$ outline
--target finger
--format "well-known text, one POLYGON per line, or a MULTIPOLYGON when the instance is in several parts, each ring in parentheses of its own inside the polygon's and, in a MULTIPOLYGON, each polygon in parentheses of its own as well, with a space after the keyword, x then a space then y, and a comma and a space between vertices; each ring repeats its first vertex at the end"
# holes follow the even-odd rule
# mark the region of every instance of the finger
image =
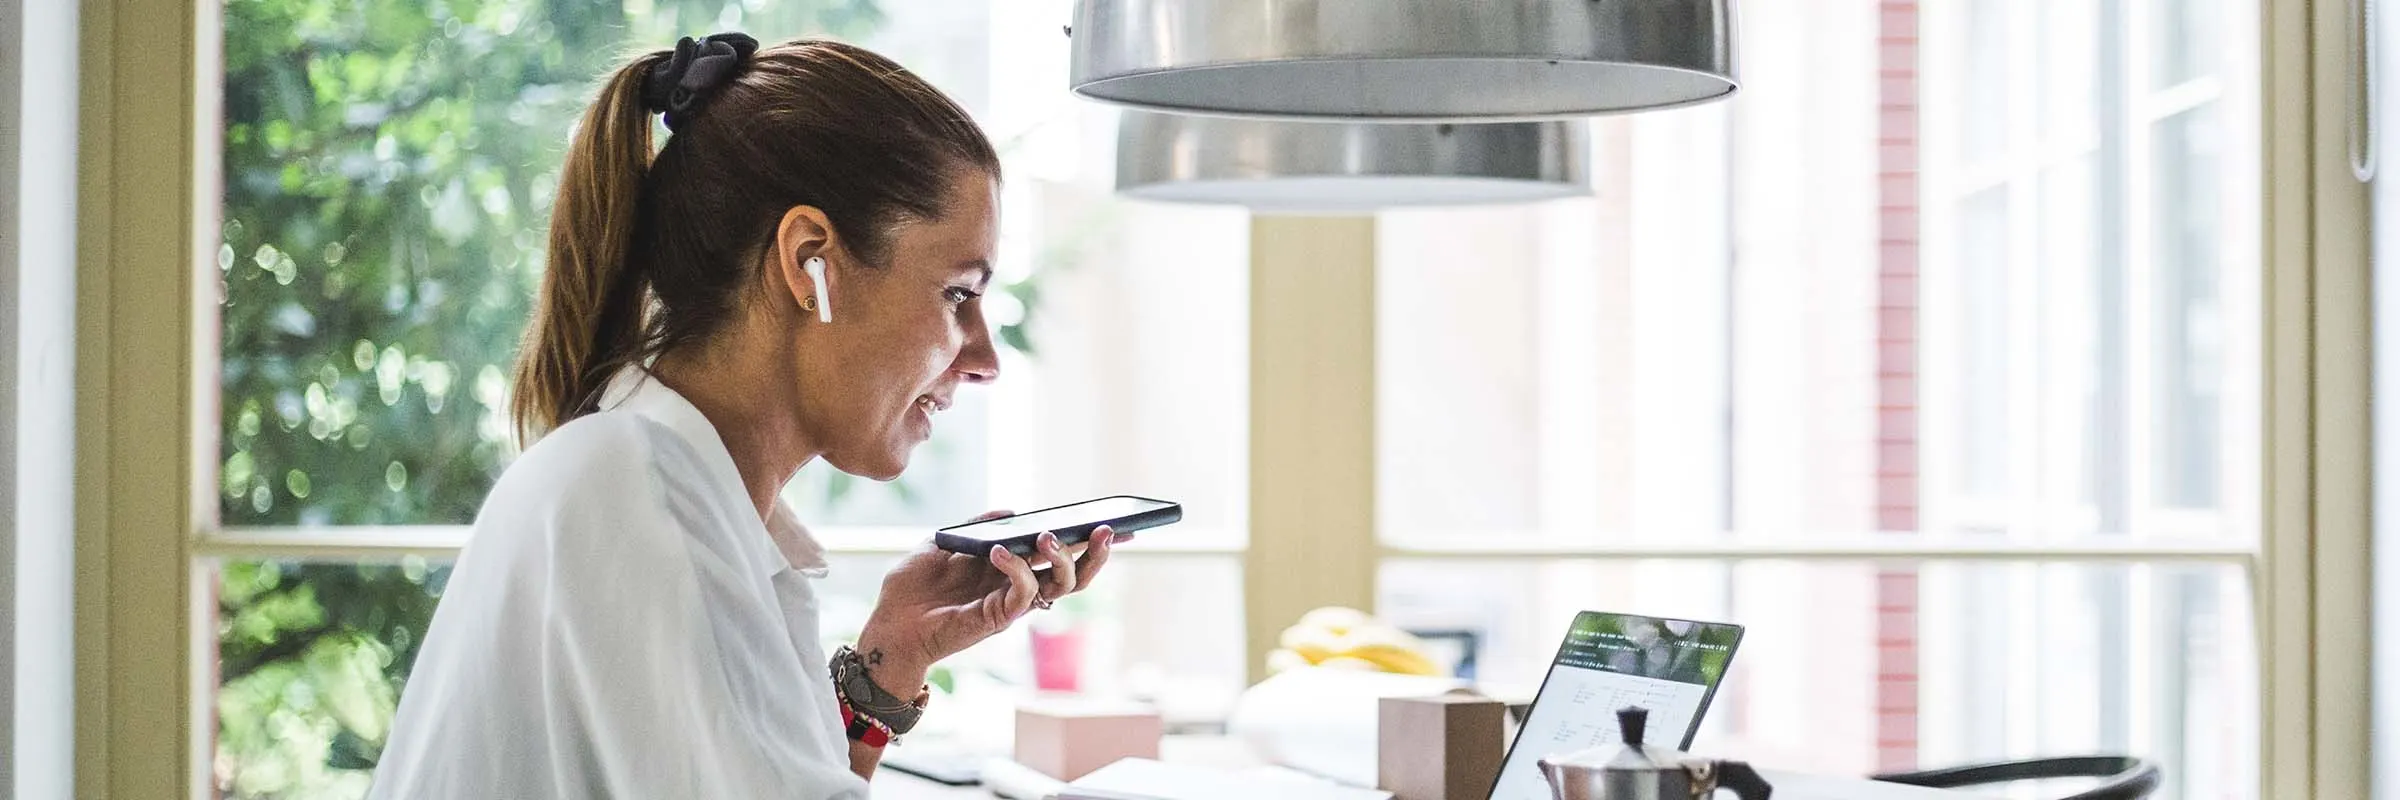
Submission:
MULTIPOLYGON (((1069 555, 1078 559, 1078 564, 1082 564, 1081 558, 1100 538, 1100 534, 1096 534, 1091 538, 1068 547, 1066 551, 1069 555)), ((1121 544, 1131 541, 1135 538, 1135 534, 1121 532, 1114 535, 1110 542, 1112 544, 1121 544)), ((1091 581, 1087 570, 1079 576, 1079 583, 1088 586, 1091 581)))
POLYGON ((989 552, 989 562, 1005 576, 1008 585, 994 591, 994 596, 999 599, 999 607, 993 610, 1002 613, 996 628, 1028 613, 1039 594, 1038 581, 1032 569, 1025 560, 999 545, 994 545, 989 552))
POLYGON ((987 511, 970 518, 969 522, 980 522, 1012 516, 1014 516, 1014 512, 1006 509, 998 509, 987 511))
POLYGON ((1049 576, 1050 590, 1043 596, 1055 600, 1074 591, 1077 585, 1076 567, 1054 533, 1044 532, 1037 539, 1036 551, 1050 566, 1049 576))
POLYGON ((1087 588, 1094 584, 1100 571, 1108 562, 1116 542, 1123 541, 1122 537, 1116 535, 1105 525, 1094 532, 1092 542, 1079 559, 1077 568, 1079 585, 1078 590, 1087 588))

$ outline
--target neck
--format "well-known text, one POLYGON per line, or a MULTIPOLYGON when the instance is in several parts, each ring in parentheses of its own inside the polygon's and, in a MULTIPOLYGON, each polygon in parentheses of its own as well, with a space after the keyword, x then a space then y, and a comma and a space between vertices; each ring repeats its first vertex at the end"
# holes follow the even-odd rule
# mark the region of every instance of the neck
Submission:
POLYGON ((786 396, 793 385, 771 365, 738 357, 737 348, 704 346, 660 354, 650 372, 694 405, 714 425, 763 521, 770 516, 780 490, 817 453, 788 409, 795 407, 786 396))

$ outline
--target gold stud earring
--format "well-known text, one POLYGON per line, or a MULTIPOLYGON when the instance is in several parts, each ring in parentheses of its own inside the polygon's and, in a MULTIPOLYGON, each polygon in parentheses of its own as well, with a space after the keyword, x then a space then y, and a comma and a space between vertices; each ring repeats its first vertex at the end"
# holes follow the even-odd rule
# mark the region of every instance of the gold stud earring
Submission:
POLYGON ((814 312, 818 306, 817 298, 813 295, 807 295, 802 298, 800 302, 800 306, 803 311, 814 312))

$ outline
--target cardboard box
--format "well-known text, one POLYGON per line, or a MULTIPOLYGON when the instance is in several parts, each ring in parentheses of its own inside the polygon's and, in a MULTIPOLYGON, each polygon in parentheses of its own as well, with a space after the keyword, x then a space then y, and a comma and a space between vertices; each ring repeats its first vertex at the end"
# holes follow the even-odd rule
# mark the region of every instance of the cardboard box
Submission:
POLYGON ((1393 792, 1396 800, 1453 800, 1484 797, 1490 791, 1502 765, 1506 747, 1504 721, 1508 706, 1500 701, 1471 694, 1446 694, 1437 696, 1384 698, 1380 702, 1378 716, 1378 788, 1393 792))
POLYGON ((1132 757, 1157 759, 1164 721, 1155 709, 1139 705, 1054 698, 1031 701, 1017 709, 1014 752, 1016 762, 1061 781, 1073 781, 1120 759, 1132 757))

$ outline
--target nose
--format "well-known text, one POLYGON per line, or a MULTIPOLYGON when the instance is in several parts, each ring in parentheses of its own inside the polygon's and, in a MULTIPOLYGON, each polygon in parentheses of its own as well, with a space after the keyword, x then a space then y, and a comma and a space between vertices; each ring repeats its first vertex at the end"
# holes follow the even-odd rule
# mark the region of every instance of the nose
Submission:
POLYGON ((967 340, 954 361, 952 369, 961 375, 964 382, 978 384, 987 384, 996 380, 999 375, 999 364, 989 325, 979 318, 968 329, 967 340))

